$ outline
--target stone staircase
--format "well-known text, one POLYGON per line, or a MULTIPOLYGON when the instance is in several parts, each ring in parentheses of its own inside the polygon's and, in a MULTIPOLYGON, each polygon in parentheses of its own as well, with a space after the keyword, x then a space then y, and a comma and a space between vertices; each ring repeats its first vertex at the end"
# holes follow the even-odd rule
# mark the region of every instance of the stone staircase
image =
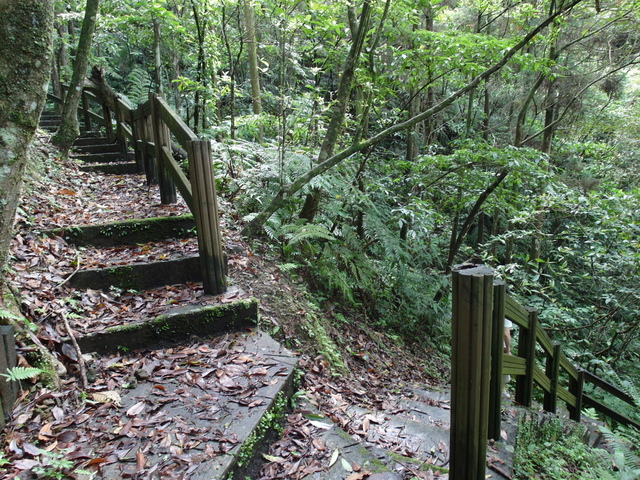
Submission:
MULTIPOLYGON (((65 418, 56 418, 53 426, 59 439, 68 433, 75 445, 85 445, 81 458, 92 459, 82 464, 98 476, 93 478, 114 480, 122 478, 216 480, 259 480, 261 468, 264 478, 343 480, 392 480, 406 478, 447 478, 449 455, 449 397, 447 391, 432 391, 418 387, 405 390, 393 407, 373 411, 351 403, 319 401, 318 394, 298 395, 297 355, 282 347, 260 328, 257 300, 230 300, 222 296, 219 304, 203 306, 175 304, 162 315, 137 324, 112 326, 88 335, 78 333, 78 342, 96 373, 121 367, 123 381, 116 394, 98 406, 86 404, 65 418), (166 359, 184 356, 184 368, 167 372, 166 359), (296 452, 281 448, 285 442, 295 442, 296 452), (276 470, 285 476, 270 477, 276 470)), ((158 284, 198 282, 197 258, 183 268, 185 275, 177 276, 178 264, 134 264, 105 268, 91 272, 80 270, 69 280, 81 291, 106 291, 111 287, 142 290, 158 284)), ((104 225, 69 225, 48 233, 64 237, 69 242, 94 248, 178 237, 189 229, 171 226, 177 217, 162 219, 136 219, 104 225), (157 233, 150 234, 150 224, 161 226, 157 233)), ((118 145, 90 132, 76 141, 72 157, 83 164, 81 170, 93 174, 132 174, 137 171, 118 145)), ((509 444, 489 450, 487 478, 509 478, 509 444)), ((44 112, 40 127, 50 132, 56 130, 60 117, 44 112)))
MULTIPOLYGON (((131 159, 132 153, 124 152, 121 146, 116 142, 100 134, 100 132, 87 131, 81 123, 81 136, 75 141, 70 155, 83 163, 80 170, 99 172, 109 174, 129 174, 138 172, 138 165, 131 159)), ((53 112, 43 111, 40 122, 40 128, 50 133, 55 132, 60 124, 60 115, 53 112)))

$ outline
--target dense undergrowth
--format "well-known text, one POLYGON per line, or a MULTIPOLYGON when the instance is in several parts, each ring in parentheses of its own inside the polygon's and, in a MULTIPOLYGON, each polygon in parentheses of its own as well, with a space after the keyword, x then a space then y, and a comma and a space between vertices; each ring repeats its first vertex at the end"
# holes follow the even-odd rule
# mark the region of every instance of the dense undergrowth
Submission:
POLYGON ((629 480, 637 478, 640 473, 640 457, 632 439, 638 439, 637 432, 629 436, 629 430, 620 430, 617 436, 604 427, 600 427, 600 435, 593 435, 584 426, 563 422, 560 418, 551 416, 522 415, 518 424, 518 434, 513 466, 515 479, 521 480, 534 479, 574 480, 585 479, 618 479, 629 480), (604 436, 608 439, 607 450, 593 445, 594 436, 597 442, 604 436))

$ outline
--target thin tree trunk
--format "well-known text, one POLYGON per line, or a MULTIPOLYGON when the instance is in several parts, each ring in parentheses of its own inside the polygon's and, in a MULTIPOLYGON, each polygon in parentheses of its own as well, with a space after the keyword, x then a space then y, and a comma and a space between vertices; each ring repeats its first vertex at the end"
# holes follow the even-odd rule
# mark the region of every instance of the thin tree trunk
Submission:
POLYGON ((498 174, 494 180, 477 199, 462 225, 459 232, 455 236, 455 240, 451 243, 448 256, 446 268, 446 273, 450 273, 452 265, 465 237, 469 231, 481 207, 495 189, 499 186, 509 173, 508 169, 504 169, 498 173, 498 174))
POLYGON ((163 87, 161 77, 161 70, 162 66, 160 44, 161 40, 160 31, 160 22, 157 17, 154 21, 154 60, 155 66, 154 70, 155 90, 157 94, 163 94, 163 87))
POLYGON ((260 82, 259 75, 257 52, 256 34, 255 27, 255 16, 253 6, 250 0, 244 0, 245 32, 249 65, 251 89, 253 114, 259 115, 262 111, 260 82))
POLYGON ((92 40, 97 18, 100 0, 87 0, 85 14, 73 68, 73 73, 68 92, 66 96, 61 117, 61 124, 57 131, 51 138, 51 142, 66 153, 80 134, 77 113, 78 105, 81 97, 84 80, 87 70, 92 40))
MULTIPOLYGON (((196 82, 204 87, 205 86, 205 72, 204 72, 206 64, 204 45, 205 40, 204 33, 204 27, 196 2, 193 0, 191 2, 196 28, 196 32, 198 40, 198 50, 197 61, 196 82)), ((203 129, 206 124, 205 100, 203 94, 202 105, 200 103, 200 96, 201 98, 200 88, 197 88, 195 93, 194 104, 194 132, 199 133, 199 127, 201 116, 202 118, 202 123, 203 129)))
POLYGON ((0 0, 0 87, 0 179, 0 261, 0 305, 4 305, 4 297, 2 293, 5 277, 4 272, 15 213, 24 170, 27 160, 27 149, 34 135, 42 108, 45 102, 52 58, 53 8, 53 0, 21 0, 9 2, 0 0))
MULTIPOLYGON (((357 63, 364 45, 364 42, 368 32, 371 15, 371 5, 369 0, 365 0, 360 17, 358 32, 352 43, 351 48, 346 58, 335 102, 332 109, 331 117, 316 163, 321 164, 331 157, 341 131, 348 105, 357 63)), ((320 191, 315 189, 307 195, 300 217, 311 222, 316 215, 320 199, 320 191)))

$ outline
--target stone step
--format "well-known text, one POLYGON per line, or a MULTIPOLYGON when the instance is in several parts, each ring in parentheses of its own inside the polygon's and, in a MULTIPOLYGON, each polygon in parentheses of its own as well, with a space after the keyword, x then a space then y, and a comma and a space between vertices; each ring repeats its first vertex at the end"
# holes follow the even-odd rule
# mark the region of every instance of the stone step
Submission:
POLYGON ((85 145, 78 145, 74 146, 73 150, 74 154, 82 155, 87 154, 114 153, 121 153, 121 147, 116 143, 92 143, 85 145))
POLYGON ((135 162, 129 162, 125 163, 96 164, 81 165, 79 170, 86 172, 96 172, 111 175, 123 175, 140 173, 138 166, 135 162))
MULTIPOLYGON (((199 361, 184 366, 182 372, 171 372, 169 376, 159 367, 149 368, 144 380, 121 396, 121 406, 106 409, 101 418, 92 418, 90 428, 100 433, 95 444, 89 444, 90 458, 105 459, 95 477, 100 480, 130 478, 187 478, 191 480, 226 480, 233 474, 238 478, 247 478, 243 473, 250 458, 259 451, 261 442, 283 413, 294 391, 294 374, 297 358, 259 329, 211 340, 198 348, 211 350, 209 356, 198 355, 199 361)), ((168 355, 174 355, 187 350, 175 346, 168 355)), ((158 353, 153 351, 143 355, 153 357, 158 353)), ((167 351, 161 351, 160 359, 167 351)))
POLYGON ((89 154, 81 155, 70 155, 74 158, 80 161, 87 163, 99 163, 97 164, 108 163, 121 162, 127 160, 121 152, 114 152, 112 153, 89 154))
POLYGON ((79 246, 112 247, 118 245, 132 245, 157 241, 173 238, 190 238, 195 236, 195 222, 191 213, 179 216, 165 217, 155 217, 143 219, 132 219, 96 225, 81 225, 44 231, 42 235, 53 236, 61 236, 68 242, 79 246))
POLYGON ((80 137, 75 140, 74 146, 77 147, 89 145, 112 144, 114 142, 107 137, 100 136, 98 133, 91 134, 85 133, 80 137))

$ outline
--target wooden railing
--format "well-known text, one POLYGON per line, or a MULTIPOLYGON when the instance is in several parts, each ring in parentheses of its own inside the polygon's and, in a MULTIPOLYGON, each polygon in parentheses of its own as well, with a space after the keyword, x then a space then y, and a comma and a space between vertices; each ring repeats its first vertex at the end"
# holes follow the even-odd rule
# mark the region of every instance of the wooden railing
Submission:
MULTIPOLYGON (((7 325, 0 325, 0 374, 6 375, 9 370, 17 365, 17 357, 14 336, 15 330, 13 326, 7 325)), ((11 412, 18 394, 18 386, 15 381, 9 381, 5 376, 0 376, 0 430, 5 427, 5 419, 11 412)))
MULTIPOLYGON (((84 89, 79 114, 83 117, 85 130, 90 131, 96 126, 104 129, 107 137, 120 145, 124 156, 133 151, 139 171, 145 173, 148 184, 158 184, 163 205, 177 202, 176 187, 194 216, 198 239, 200 262, 205 293, 220 294, 226 290, 226 263, 220 231, 219 216, 212 162, 210 141, 198 138, 164 100, 155 94, 151 94, 148 101, 133 108, 120 96, 111 100, 111 108, 94 94, 84 89), (173 155, 173 141, 186 152, 189 179, 185 174, 173 155)), ((50 95, 48 99, 61 104, 63 99, 50 95)))
POLYGON ((617 422, 640 429, 640 424, 585 393, 586 386, 606 392, 633 406, 637 406, 629 395, 594 374, 573 365, 562 351, 559 342, 554 342, 538 321, 538 311, 524 307, 507 294, 505 283, 494 278, 493 271, 485 266, 463 265, 452 272, 453 295, 452 344, 451 463, 451 480, 485 479, 486 438, 499 440, 501 427, 502 375, 516 376, 515 402, 528 408, 532 406, 536 387, 541 390, 542 407, 546 412, 557 413, 559 399, 565 403, 571 419, 579 422, 583 407, 590 407, 617 422), (517 330, 518 341, 513 354, 504 354, 504 318, 511 320, 517 330))

